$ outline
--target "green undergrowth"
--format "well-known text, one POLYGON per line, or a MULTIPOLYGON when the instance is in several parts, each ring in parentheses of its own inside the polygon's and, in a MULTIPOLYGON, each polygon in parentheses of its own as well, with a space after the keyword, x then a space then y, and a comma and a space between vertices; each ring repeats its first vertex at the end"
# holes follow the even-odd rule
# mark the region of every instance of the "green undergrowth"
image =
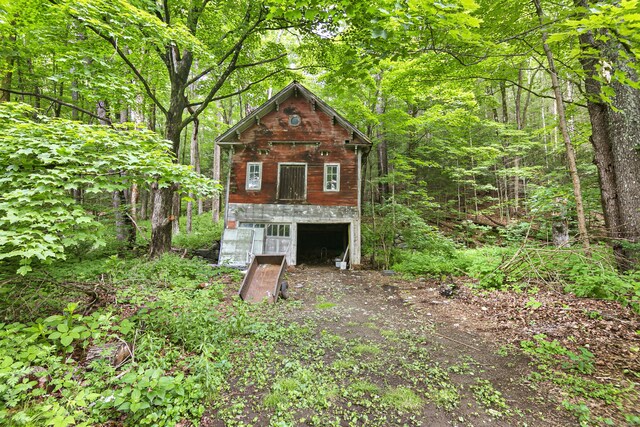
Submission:
MULTIPOLYGON (((407 276, 427 276, 435 278, 446 276, 466 276, 475 279, 472 283, 481 289, 496 289, 519 288, 533 281, 542 282, 557 286, 580 297, 589 297, 616 300, 640 313, 640 270, 621 274, 617 270, 611 247, 602 244, 593 246, 588 257, 580 247, 557 248, 533 239, 530 235, 532 224, 527 222, 515 223, 499 231, 500 239, 483 239, 484 243, 495 242, 491 244, 480 245, 479 241, 471 241, 454 232, 447 236, 425 222, 417 212, 405 206, 390 203, 373 209, 369 205, 365 210, 365 220, 363 224, 363 256, 379 267, 390 268, 407 276)), ((464 221, 459 226, 465 235, 474 236, 482 235, 491 228, 464 221)))
POLYGON ((184 217, 180 218, 180 226, 181 232, 173 238, 173 245, 180 248, 193 249, 206 249, 211 248, 213 242, 220 240, 222 231, 223 222, 214 223, 210 211, 203 214, 193 216, 192 233, 186 233, 186 220, 184 217))
MULTIPOLYGON (((193 215, 192 226, 192 233, 186 233, 186 217, 183 216, 178 219, 179 223, 180 232, 172 236, 172 246, 176 248, 188 249, 192 250, 197 249, 210 249, 213 243, 220 240, 223 226, 223 222, 214 223, 210 212, 206 212, 200 215, 193 215)), ((138 225, 143 234, 138 234, 137 243, 147 245, 150 239, 151 233, 151 224, 149 220, 141 220, 138 225)))
POLYGON ((107 257, 51 266, 48 272, 36 271, 24 277, 9 277, 1 282, 0 322, 0 424, 10 426, 43 426, 98 425, 118 420, 126 425, 172 425, 187 420, 198 423, 209 401, 215 397, 226 383, 232 353, 254 345, 256 337, 268 327, 251 315, 251 306, 225 299, 226 282, 234 288, 238 285, 238 273, 225 269, 213 269, 204 262, 169 254, 157 259, 107 257), (109 346, 125 344, 134 349, 133 356, 117 367, 109 357, 109 346), (89 287, 102 302, 85 297, 89 287), (99 355, 89 361, 87 354, 99 355), (56 303, 44 304, 43 300, 52 300, 56 303))
POLYGON ((395 255, 396 263, 391 267, 396 271, 412 277, 425 276, 440 278, 444 276, 467 276, 477 280, 469 283, 481 289, 521 289, 532 282, 545 283, 558 287, 579 297, 586 297, 616 300, 640 313, 640 271, 634 271, 623 274, 617 272, 610 249, 604 246, 593 246, 591 257, 586 257, 580 249, 572 248, 561 249, 532 244, 521 247, 513 246, 488 246, 472 249, 453 249, 446 251, 436 248, 432 250, 418 251, 401 250, 395 255))
POLYGON ((530 380, 534 382, 544 382, 553 384, 554 388, 559 388, 563 397, 562 406, 577 416, 580 426, 620 425, 621 421, 628 425, 640 425, 640 416, 631 408, 637 408, 638 402, 638 395, 634 382, 628 381, 609 381, 598 380, 592 375, 595 371, 595 356, 586 347, 579 347, 575 350, 571 350, 563 346, 556 340, 549 340, 544 334, 534 335, 533 340, 525 340, 521 342, 521 347, 524 353, 532 357, 536 369, 530 376, 530 380), (591 408, 604 406, 608 407, 613 416, 604 416, 592 414, 591 408))

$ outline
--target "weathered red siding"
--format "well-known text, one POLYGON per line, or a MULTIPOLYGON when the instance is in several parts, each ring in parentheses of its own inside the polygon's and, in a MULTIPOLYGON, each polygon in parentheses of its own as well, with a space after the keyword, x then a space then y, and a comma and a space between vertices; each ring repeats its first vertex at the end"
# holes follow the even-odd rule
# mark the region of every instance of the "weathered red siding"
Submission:
POLYGON ((282 103, 277 111, 273 111, 260 119, 260 123, 254 125, 242 133, 239 140, 244 145, 236 146, 233 158, 229 196, 229 203, 248 203, 259 204, 286 203, 277 199, 278 163, 298 162, 307 164, 307 199, 303 202, 286 202, 333 206, 357 206, 357 155, 353 147, 345 147, 345 140, 351 141, 351 133, 338 124, 333 124, 332 118, 323 112, 314 110, 313 105, 302 96, 296 97, 292 96, 282 103), (323 192, 324 168, 325 163, 340 163, 340 192, 323 192), (262 184, 260 191, 246 191, 246 162, 262 162, 262 184), (298 126, 290 126, 288 119, 291 114, 298 114, 303 122, 298 126), (277 143, 284 141, 295 141, 296 145, 285 143, 277 143))

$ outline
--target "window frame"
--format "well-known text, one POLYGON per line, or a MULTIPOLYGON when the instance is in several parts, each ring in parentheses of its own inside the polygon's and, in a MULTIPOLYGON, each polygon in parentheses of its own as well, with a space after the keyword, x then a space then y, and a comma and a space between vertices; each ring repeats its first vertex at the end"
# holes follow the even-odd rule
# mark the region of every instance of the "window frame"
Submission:
POLYGON ((291 223, 268 223, 265 229, 265 236, 275 238, 291 238, 291 223))
POLYGON ((246 174, 245 191, 260 191, 262 182, 262 173, 263 167, 262 162, 247 162, 246 167, 246 174), (251 170, 251 166, 258 166, 259 170, 258 171, 258 184, 257 188, 249 188, 251 170))
POLYGON ((323 192, 340 192, 340 163, 324 163, 323 184, 323 192), (336 189, 328 188, 327 185, 329 182, 327 178, 328 176, 328 172, 330 167, 336 167, 336 189))
POLYGON ((277 181, 276 196, 278 201, 293 202, 303 202, 307 200, 308 194, 308 164, 304 162, 278 162, 278 174, 277 181), (282 166, 296 166, 304 165, 305 169, 304 175, 304 195, 302 199, 280 199, 281 172, 282 166))

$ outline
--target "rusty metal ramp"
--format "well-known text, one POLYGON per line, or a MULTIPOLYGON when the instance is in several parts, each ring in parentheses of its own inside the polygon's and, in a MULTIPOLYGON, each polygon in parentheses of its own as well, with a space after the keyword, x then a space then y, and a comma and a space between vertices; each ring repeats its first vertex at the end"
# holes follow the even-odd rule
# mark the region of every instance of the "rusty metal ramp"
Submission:
POLYGON ((275 303, 280 295, 282 279, 286 268, 286 260, 284 255, 256 255, 253 260, 247 272, 239 291, 240 298, 248 302, 261 302, 266 299, 269 303, 275 303))

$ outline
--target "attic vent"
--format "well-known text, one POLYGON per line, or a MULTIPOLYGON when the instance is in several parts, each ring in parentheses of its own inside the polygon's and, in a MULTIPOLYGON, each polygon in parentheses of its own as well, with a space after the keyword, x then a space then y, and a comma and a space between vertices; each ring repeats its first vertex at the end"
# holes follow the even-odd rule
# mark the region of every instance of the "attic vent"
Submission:
POLYGON ((346 139, 348 140, 344 140, 345 145, 346 144, 349 144, 350 142, 350 140, 346 139))
POLYGON ((300 125, 301 121, 300 116, 295 114, 289 116, 289 124, 292 126, 296 126, 300 125))
POLYGON ((321 151, 321 156, 327 156, 329 155, 329 151, 321 151))
POLYGON ((261 149, 260 151, 259 149, 259 154, 262 155, 267 155, 269 154, 269 150, 265 149, 261 149))

